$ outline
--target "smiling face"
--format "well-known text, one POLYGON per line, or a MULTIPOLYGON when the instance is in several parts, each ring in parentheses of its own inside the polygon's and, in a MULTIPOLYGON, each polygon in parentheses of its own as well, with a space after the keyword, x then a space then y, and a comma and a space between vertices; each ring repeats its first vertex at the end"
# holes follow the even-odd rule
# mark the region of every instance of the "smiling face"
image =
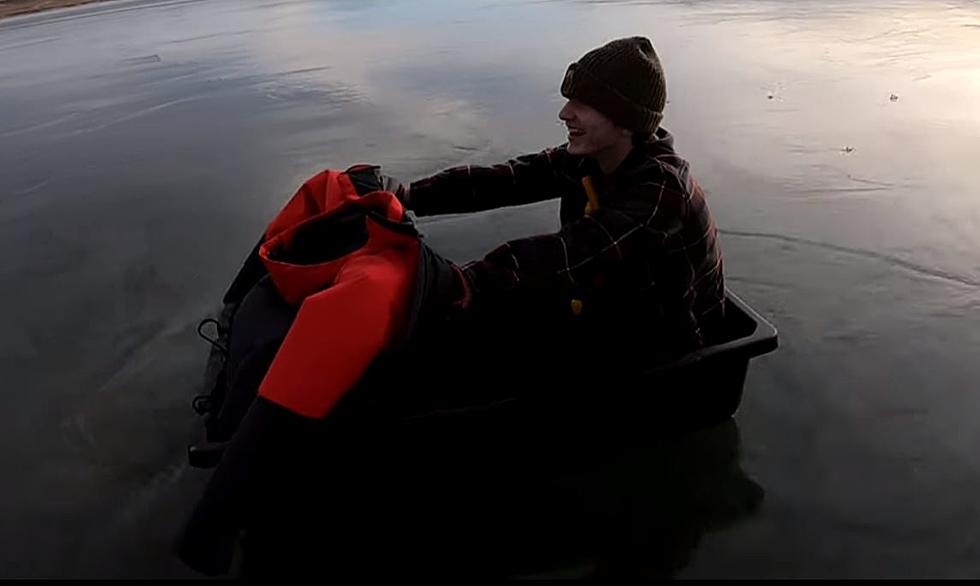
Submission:
POLYGON ((621 151, 624 147, 628 152, 631 145, 632 133, 615 125, 612 121, 597 110, 578 100, 571 98, 559 112, 559 117, 565 124, 568 131, 568 153, 575 155, 602 158, 604 153, 621 151))

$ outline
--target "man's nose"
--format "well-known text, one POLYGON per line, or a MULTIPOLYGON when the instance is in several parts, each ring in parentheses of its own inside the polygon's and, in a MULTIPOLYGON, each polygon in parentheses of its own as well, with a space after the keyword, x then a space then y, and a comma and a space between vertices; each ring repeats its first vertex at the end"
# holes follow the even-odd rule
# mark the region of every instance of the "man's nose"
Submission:
POLYGON ((567 102, 560 111, 558 115, 559 119, 563 121, 568 122, 572 120, 574 116, 572 110, 570 102, 567 102))

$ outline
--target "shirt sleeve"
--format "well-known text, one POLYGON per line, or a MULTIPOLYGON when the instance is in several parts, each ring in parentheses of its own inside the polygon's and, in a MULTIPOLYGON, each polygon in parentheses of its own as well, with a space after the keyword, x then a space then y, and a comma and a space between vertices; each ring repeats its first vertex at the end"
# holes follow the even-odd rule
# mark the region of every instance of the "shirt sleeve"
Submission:
POLYGON ((667 203, 664 193, 664 185, 649 184, 635 186, 639 196, 626 199, 634 204, 624 207, 603 207, 563 226, 558 232, 510 241, 493 250, 482 259, 466 264, 463 269, 470 282, 474 299, 486 298, 519 287, 530 287, 562 293, 571 293, 578 289, 594 286, 596 281, 628 264, 648 261, 651 257, 663 254, 677 239, 682 224, 680 211, 667 203))
POLYGON ((451 168, 432 176, 412 183, 410 187, 408 207, 420 216, 477 212, 501 207, 522 205, 559 197, 558 179, 563 167, 569 163, 570 154, 562 147, 543 150, 539 153, 521 156, 493 166, 462 166, 451 168))

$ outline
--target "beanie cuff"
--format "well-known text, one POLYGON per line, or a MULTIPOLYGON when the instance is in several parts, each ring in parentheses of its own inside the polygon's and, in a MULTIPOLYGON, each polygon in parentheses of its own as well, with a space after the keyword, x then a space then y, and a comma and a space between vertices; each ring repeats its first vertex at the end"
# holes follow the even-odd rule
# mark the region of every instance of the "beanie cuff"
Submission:
POLYGON ((636 104, 624 96, 614 88, 604 82, 583 67, 579 67, 577 63, 572 63, 567 70, 561 86, 561 94, 568 99, 577 99, 594 108, 614 122, 617 126, 636 132, 655 132, 663 119, 663 114, 636 104))

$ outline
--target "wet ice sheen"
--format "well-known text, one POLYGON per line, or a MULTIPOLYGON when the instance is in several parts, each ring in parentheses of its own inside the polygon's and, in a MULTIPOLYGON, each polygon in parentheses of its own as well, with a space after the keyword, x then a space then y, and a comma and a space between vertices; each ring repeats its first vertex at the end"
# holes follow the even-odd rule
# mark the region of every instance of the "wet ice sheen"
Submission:
MULTIPOLYGON (((720 226, 730 285, 780 328, 782 349, 752 364, 735 434, 719 432, 723 442, 692 440, 699 457, 680 458, 689 489, 706 498, 687 501, 691 530, 660 542, 623 539, 622 569, 656 574, 670 568, 687 577, 976 576, 978 402, 980 309, 980 168, 975 164, 980 135, 980 8, 973 2, 878 1, 524 2, 122 1, 0 22, 0 299, 5 310, 0 345, 5 435, 0 460, 9 474, 0 497, 0 576, 185 576, 169 552, 173 532, 204 479, 183 466, 183 447, 197 432, 189 407, 205 353, 192 327, 213 306, 266 221, 302 181, 318 169, 374 161, 407 180, 454 164, 489 162, 561 142, 558 84, 567 62, 615 35, 648 34, 663 57, 670 84, 666 122, 701 180, 720 226)), ((431 240, 455 259, 473 258, 501 240, 555 227, 555 205, 546 203, 464 219, 441 219, 425 226, 431 240)), ((631 455, 621 471, 637 509, 631 512, 650 537, 657 511, 681 506, 642 492, 670 473, 675 451, 631 455)), ((586 554, 565 569, 574 575, 596 567, 586 554)))

